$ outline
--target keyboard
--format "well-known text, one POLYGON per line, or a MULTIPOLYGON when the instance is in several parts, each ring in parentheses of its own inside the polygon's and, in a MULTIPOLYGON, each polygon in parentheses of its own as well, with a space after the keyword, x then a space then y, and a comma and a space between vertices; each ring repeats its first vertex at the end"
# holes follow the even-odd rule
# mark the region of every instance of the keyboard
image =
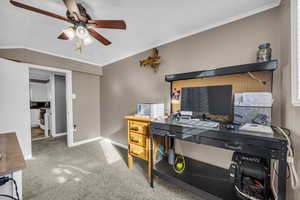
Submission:
POLYGON ((208 128, 218 128, 220 124, 218 122, 206 121, 202 121, 198 119, 182 119, 178 121, 178 123, 183 124, 195 126, 198 126, 208 128))

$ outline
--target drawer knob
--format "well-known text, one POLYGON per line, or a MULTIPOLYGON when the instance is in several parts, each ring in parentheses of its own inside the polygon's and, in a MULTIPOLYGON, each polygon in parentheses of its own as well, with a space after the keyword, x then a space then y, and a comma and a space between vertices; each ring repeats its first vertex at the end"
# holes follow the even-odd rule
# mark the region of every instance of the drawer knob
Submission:
POLYGON ((139 143, 141 141, 139 139, 133 138, 132 137, 132 141, 136 143, 139 143))
POLYGON ((130 153, 136 154, 134 155, 139 155, 143 152, 139 151, 133 151, 130 153))
POLYGON ((131 127, 131 130, 135 131, 139 131, 139 127, 131 127))

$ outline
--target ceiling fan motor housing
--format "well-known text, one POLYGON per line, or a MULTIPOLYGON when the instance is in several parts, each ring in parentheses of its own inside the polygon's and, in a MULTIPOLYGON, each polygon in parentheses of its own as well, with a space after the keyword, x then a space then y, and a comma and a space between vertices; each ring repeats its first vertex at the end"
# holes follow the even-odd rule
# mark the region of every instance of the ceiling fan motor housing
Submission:
POLYGON ((91 18, 89 14, 88 14, 86 10, 83 6, 82 4, 78 3, 77 5, 81 16, 82 16, 88 19, 89 20, 91 20, 91 18))
POLYGON ((74 25, 75 25, 75 28, 80 27, 80 26, 86 28, 87 28, 86 25, 87 27, 87 23, 81 21, 77 21, 74 25))
MULTIPOLYGON (((91 19, 90 15, 89 15, 84 7, 79 3, 77 4, 80 15, 88 20, 92 20, 91 19)), ((66 15, 70 21, 71 20, 74 24, 77 20, 74 16, 74 15, 71 14, 69 10, 67 10, 66 13, 66 15)), ((77 14, 75 13, 74 13, 75 15, 77 14)))

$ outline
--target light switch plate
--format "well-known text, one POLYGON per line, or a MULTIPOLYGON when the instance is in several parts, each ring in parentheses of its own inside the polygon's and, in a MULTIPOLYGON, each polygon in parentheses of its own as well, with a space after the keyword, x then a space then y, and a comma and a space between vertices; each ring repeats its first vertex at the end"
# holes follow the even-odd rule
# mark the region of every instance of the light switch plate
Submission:
POLYGON ((72 99, 76 99, 76 94, 72 94, 72 99))

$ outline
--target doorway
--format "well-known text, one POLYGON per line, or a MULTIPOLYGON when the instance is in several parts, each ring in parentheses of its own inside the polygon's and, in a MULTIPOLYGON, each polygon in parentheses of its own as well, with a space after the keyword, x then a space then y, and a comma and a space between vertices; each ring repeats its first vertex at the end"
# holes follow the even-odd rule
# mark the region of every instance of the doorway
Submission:
POLYGON ((53 138, 62 136, 66 136, 66 142, 69 147, 72 145, 73 132, 72 101, 72 75, 71 71, 64 70, 39 66, 35 66, 31 65, 29 68, 29 81, 31 124, 31 141, 42 140, 48 138, 53 138))
POLYGON ((52 108, 51 101, 51 84, 50 79, 51 73, 46 71, 39 70, 33 69, 29 69, 29 89, 30 103, 31 125, 31 137, 32 141, 48 138, 51 133, 50 127, 52 123, 49 117, 51 112, 50 113, 51 106, 52 108))

